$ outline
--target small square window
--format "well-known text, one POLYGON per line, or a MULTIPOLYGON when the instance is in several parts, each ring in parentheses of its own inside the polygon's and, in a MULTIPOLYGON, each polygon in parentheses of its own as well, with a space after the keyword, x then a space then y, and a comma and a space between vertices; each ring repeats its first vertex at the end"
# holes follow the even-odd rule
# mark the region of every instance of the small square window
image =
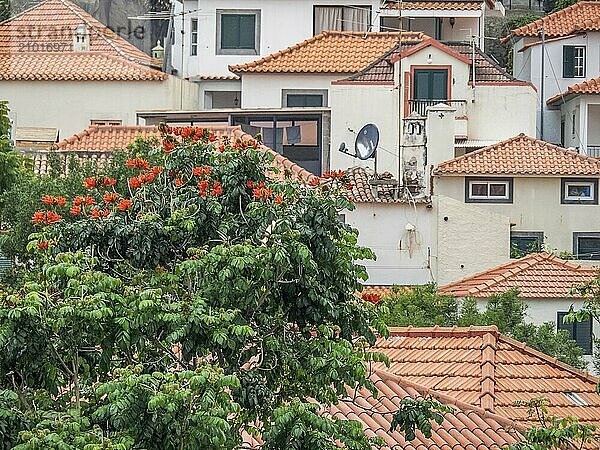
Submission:
POLYGON ((260 10, 217 10, 217 46, 216 53, 222 55, 258 55, 260 52, 260 10))
POLYGON ((575 259, 590 260, 600 260, 600 233, 596 232, 573 232, 573 254, 575 259))
POLYGON ((465 200, 467 202, 494 203, 512 203, 513 180, 506 178, 466 178, 465 183, 466 187, 465 200))
POLYGON ((519 258, 527 254, 541 251, 544 243, 544 233, 535 231, 511 231, 510 239, 511 249, 511 257, 519 258))
POLYGON ((598 200, 597 193, 598 183, 598 179, 561 179, 561 204, 589 204, 598 205, 598 200))

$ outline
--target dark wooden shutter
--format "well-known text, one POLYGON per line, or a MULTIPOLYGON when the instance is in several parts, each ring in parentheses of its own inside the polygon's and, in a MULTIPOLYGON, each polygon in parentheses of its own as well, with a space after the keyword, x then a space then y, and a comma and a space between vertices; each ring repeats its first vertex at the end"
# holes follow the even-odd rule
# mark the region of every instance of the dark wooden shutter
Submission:
POLYGON ((575 322, 574 324, 576 341, 583 350, 584 354, 588 355, 592 354, 592 322, 591 318, 581 322, 575 322))
POLYGON ((574 78, 574 46, 569 46, 565 45, 563 48, 563 78, 574 78))

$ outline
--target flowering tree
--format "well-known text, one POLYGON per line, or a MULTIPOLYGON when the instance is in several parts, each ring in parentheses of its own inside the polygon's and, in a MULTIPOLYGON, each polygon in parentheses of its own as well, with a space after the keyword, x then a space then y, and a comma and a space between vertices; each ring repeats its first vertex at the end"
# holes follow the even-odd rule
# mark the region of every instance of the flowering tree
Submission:
POLYGON ((32 220, 38 229, 29 246, 39 263, 18 284, 0 292, 0 447, 22 449, 187 449, 238 448, 243 440, 261 442, 262 448, 333 449, 342 443, 349 449, 371 449, 359 423, 318 415, 318 405, 334 404, 350 387, 371 386, 365 360, 382 358, 363 349, 374 340, 373 327, 385 336, 387 331, 368 304, 353 296, 365 272, 355 261, 373 256, 369 250, 357 246, 357 232, 337 220, 338 211, 354 207, 347 196, 345 175, 341 172, 328 173, 324 182, 299 183, 273 165, 273 156, 253 141, 219 141, 205 129, 161 127, 161 145, 126 160, 126 183, 100 173, 84 180, 85 194, 72 198, 44 195, 32 220))

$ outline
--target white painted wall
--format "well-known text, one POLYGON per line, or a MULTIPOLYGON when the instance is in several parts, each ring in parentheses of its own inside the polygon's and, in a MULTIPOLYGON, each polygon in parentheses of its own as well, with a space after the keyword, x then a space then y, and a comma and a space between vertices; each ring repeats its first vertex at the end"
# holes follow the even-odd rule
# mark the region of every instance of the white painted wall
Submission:
POLYGON ((359 244, 370 247, 375 253, 377 257, 377 261, 363 261, 369 274, 368 284, 375 285, 406 285, 423 284, 433 281, 435 268, 431 268, 429 263, 431 248, 435 241, 433 234, 435 229, 435 211, 422 204, 415 205, 403 203, 386 204, 368 203, 358 203, 354 211, 345 212, 346 222, 359 230, 359 244), (415 232, 408 232, 405 228, 408 223, 415 226, 415 232))
MULTIPOLYGON (((513 204, 492 204, 476 203, 477 207, 486 212, 508 216, 515 225, 511 231, 544 231, 544 244, 554 251, 573 251, 573 232, 585 232, 600 231, 600 208, 596 205, 564 205, 560 203, 560 177, 515 177, 514 181, 513 204)), ((465 193, 465 184, 464 177, 448 176, 436 177, 435 190, 464 203, 465 193)), ((510 244, 506 242, 506 252, 510 244)))
POLYGON ((285 89, 296 89, 325 90, 329 91, 331 87, 331 82, 347 76, 350 74, 244 74, 242 78, 242 104, 243 108, 282 108, 282 91, 285 89))
POLYGON ((51 127, 60 129, 60 139, 64 139, 89 127, 91 119, 110 119, 121 120, 124 125, 136 125, 136 111, 154 109, 180 109, 183 98, 183 109, 198 109, 198 88, 192 83, 170 76, 166 81, 122 82, 20 81, 5 81, 0 83, 0 98, 8 101, 12 116, 15 120, 15 127, 51 127))
MULTIPOLYGON (((488 210, 442 195, 434 196, 435 201, 437 236, 437 276, 436 280, 439 286, 488 269, 508 261, 510 254, 510 218, 502 214, 492 213, 488 210)), ((440 193, 446 194, 445 190, 439 189, 440 193)))
MULTIPOLYGON (((545 43, 544 100, 544 104, 549 98, 566 91, 569 86, 600 75, 600 32, 590 32, 560 40, 545 43), (562 78, 563 45, 581 45, 586 46, 586 71, 585 78, 562 78)), ((532 82, 538 90, 537 112, 538 132, 537 136, 540 137, 539 131, 541 102, 540 101, 542 76, 541 71, 541 45, 535 45, 522 52, 517 52, 527 43, 538 40, 529 38, 525 40, 521 39, 514 47, 514 67, 513 72, 517 78, 532 82)), ((559 111, 549 109, 545 105, 544 110, 544 140, 555 143, 560 143, 560 127, 561 115, 559 111)))
MULTIPOLYGON (((185 59, 184 76, 209 75, 229 75, 228 66, 250 62, 298 43, 313 36, 313 6, 318 5, 331 6, 348 4, 347 0, 245 0, 241 2, 237 0, 185 0, 185 11, 193 11, 185 17, 184 50, 185 59), (255 55, 216 55, 216 9, 249 10, 261 10, 261 28, 260 51, 255 55), (192 17, 198 18, 199 38, 198 56, 190 56, 190 21, 192 17)), ((380 2, 376 0, 355 0, 350 3, 354 6, 363 5, 372 7, 372 19, 376 18, 380 2)), ((181 54, 181 31, 182 21, 179 17, 175 22, 176 28, 176 41, 172 52, 181 54)), ((379 20, 373 20, 373 31, 379 31, 379 20)), ((175 68, 180 68, 180 55, 174 61, 175 68)))

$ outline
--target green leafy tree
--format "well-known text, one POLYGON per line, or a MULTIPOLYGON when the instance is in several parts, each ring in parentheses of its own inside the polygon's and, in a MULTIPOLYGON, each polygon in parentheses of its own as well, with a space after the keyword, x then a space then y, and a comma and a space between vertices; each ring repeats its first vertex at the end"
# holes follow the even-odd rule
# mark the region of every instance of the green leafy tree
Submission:
POLYGON ((384 321, 390 326, 431 326, 435 325, 446 326, 496 325, 500 332, 523 342, 535 349, 580 369, 586 368, 587 364, 583 357, 583 350, 571 339, 565 330, 555 331, 555 323, 548 323, 538 326, 525 322, 527 306, 517 290, 512 290, 500 295, 495 295, 489 298, 483 311, 479 310, 475 299, 469 298, 459 302, 452 297, 438 294, 434 285, 424 287, 416 287, 410 290, 395 290, 393 295, 384 299, 378 304, 384 321))
POLYGON ((525 431, 523 440, 512 445, 508 446, 506 450, 556 450, 567 449, 580 450, 584 448, 588 448, 589 444, 598 442, 595 433, 596 427, 592 425, 581 424, 575 418, 557 418, 549 415, 547 399, 539 397, 526 401, 519 401, 515 404, 528 408, 529 417, 535 421, 535 424, 525 431))
POLYGON ((208 132, 193 128, 173 129, 162 127, 160 146, 138 141, 139 155, 130 155, 123 167, 125 183, 101 171, 83 180, 86 193, 72 198, 45 194, 31 219, 37 228, 28 247, 33 264, 0 293, 0 444, 21 450, 48 449, 124 449, 177 450, 238 448, 244 437, 261 434, 265 448, 332 449, 340 442, 353 449, 371 449, 372 441, 366 438, 359 423, 320 416, 313 401, 328 406, 347 394, 347 386, 375 389, 368 377, 366 360, 377 358, 365 350, 375 339, 374 328, 384 336, 387 332, 372 306, 357 299, 354 294, 366 272, 356 261, 372 257, 372 252, 357 245, 357 231, 339 222, 338 211, 353 207, 345 188, 347 181, 343 172, 328 174, 324 183, 307 186, 294 181, 273 166, 273 157, 252 141, 218 142, 208 132))
POLYGON ((9 111, 7 101, 0 101, 0 175, 0 196, 9 189, 16 180, 21 169, 22 165, 19 155, 14 148, 10 137, 11 125, 9 117, 9 111))
POLYGON ((421 432, 427 439, 432 436, 433 423, 440 425, 443 423, 445 414, 454 414, 455 409, 441 403, 431 397, 423 399, 403 399, 400 403, 400 407, 393 417, 391 425, 392 432, 397 428, 404 434, 408 442, 415 439, 417 430, 421 432))

